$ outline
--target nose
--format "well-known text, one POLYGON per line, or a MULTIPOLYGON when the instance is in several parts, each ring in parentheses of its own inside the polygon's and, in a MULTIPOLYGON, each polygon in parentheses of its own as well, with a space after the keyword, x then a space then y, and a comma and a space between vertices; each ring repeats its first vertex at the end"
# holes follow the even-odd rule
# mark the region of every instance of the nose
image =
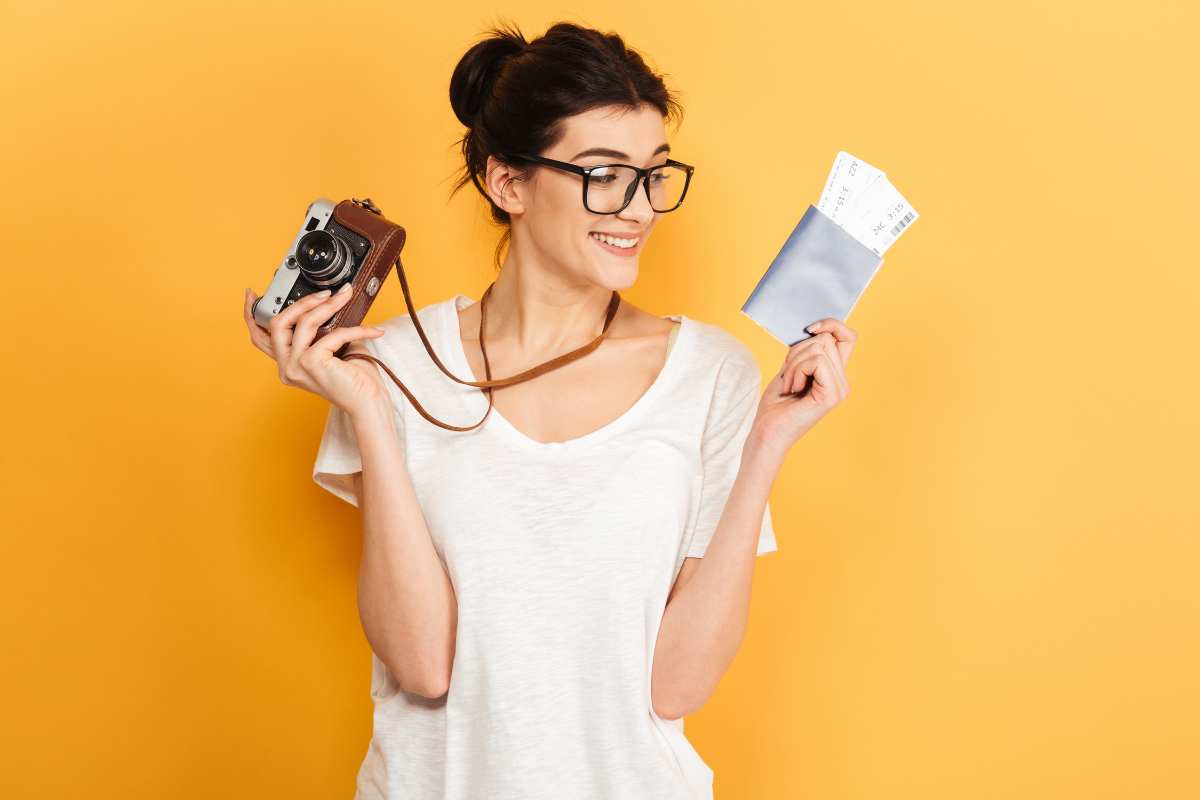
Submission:
POLYGON ((644 225, 648 221, 652 219, 655 213, 651 205, 644 177, 637 181, 634 194, 626 208, 617 214, 620 218, 634 220, 644 225))

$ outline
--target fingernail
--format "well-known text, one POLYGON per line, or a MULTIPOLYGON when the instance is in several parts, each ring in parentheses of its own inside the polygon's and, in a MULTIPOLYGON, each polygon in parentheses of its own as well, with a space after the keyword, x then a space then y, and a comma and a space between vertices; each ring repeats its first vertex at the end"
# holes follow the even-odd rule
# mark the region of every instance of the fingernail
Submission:
POLYGON ((346 283, 338 290, 338 294, 342 294, 348 291, 351 287, 351 283, 346 283))
POLYGON ((326 289, 313 294, 318 297, 323 297, 331 295, 331 290, 326 289))
POLYGON ((820 327, 820 323, 814 323, 805 328, 806 332, 812 333, 815 330, 820 327))

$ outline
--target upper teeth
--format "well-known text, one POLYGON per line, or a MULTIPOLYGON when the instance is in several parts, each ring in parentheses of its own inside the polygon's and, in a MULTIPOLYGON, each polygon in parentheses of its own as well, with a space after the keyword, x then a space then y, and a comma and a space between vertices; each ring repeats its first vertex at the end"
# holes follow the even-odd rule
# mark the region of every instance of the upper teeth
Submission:
POLYGON ((606 235, 593 232, 590 235, 600 240, 618 247, 633 247, 638 241, 638 239, 621 239, 606 235))

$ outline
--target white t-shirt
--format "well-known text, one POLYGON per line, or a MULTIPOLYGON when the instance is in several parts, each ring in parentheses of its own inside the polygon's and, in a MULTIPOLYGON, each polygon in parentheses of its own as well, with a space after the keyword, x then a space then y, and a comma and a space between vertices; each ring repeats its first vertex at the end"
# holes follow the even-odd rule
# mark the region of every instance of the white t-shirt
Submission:
MULTIPOLYGON (((377 656, 372 655, 373 736, 357 776, 356 799, 425 800, 710 800, 713 773, 684 736, 682 719, 666 720, 654 713, 650 690, 652 659, 666 599, 685 556, 702 556, 720 518, 760 396, 760 372, 748 347, 716 325, 674 314, 680 326, 663 368, 651 387, 619 418, 585 435, 564 442, 542 443, 521 433, 494 408, 484 425, 467 432, 448 431, 425 420, 381 370, 397 414, 408 469, 438 555, 451 578, 458 604, 456 648, 448 693, 437 700, 405 693, 377 656)), ((431 361, 407 313, 384 322, 385 335, 365 342, 371 353, 389 366, 430 414, 451 425, 474 425, 488 407, 483 390, 453 382, 431 361)), ((315 483, 357 506, 350 475, 362 468, 352 426, 344 412, 332 405, 312 473, 315 483)), ((473 380, 459 330, 457 310, 475 301, 460 294, 417 310, 434 351, 453 375, 473 380)), ((763 519, 756 553, 776 551, 769 504, 763 519)))

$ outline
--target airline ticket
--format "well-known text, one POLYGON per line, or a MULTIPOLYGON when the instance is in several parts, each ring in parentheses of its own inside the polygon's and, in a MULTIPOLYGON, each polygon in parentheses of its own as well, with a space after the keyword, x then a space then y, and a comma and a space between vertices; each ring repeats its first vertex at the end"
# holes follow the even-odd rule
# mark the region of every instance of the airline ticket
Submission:
POLYGON ((815 207, 880 257, 920 215, 887 178, 884 172, 845 151, 839 151, 827 179, 824 189, 815 207))

